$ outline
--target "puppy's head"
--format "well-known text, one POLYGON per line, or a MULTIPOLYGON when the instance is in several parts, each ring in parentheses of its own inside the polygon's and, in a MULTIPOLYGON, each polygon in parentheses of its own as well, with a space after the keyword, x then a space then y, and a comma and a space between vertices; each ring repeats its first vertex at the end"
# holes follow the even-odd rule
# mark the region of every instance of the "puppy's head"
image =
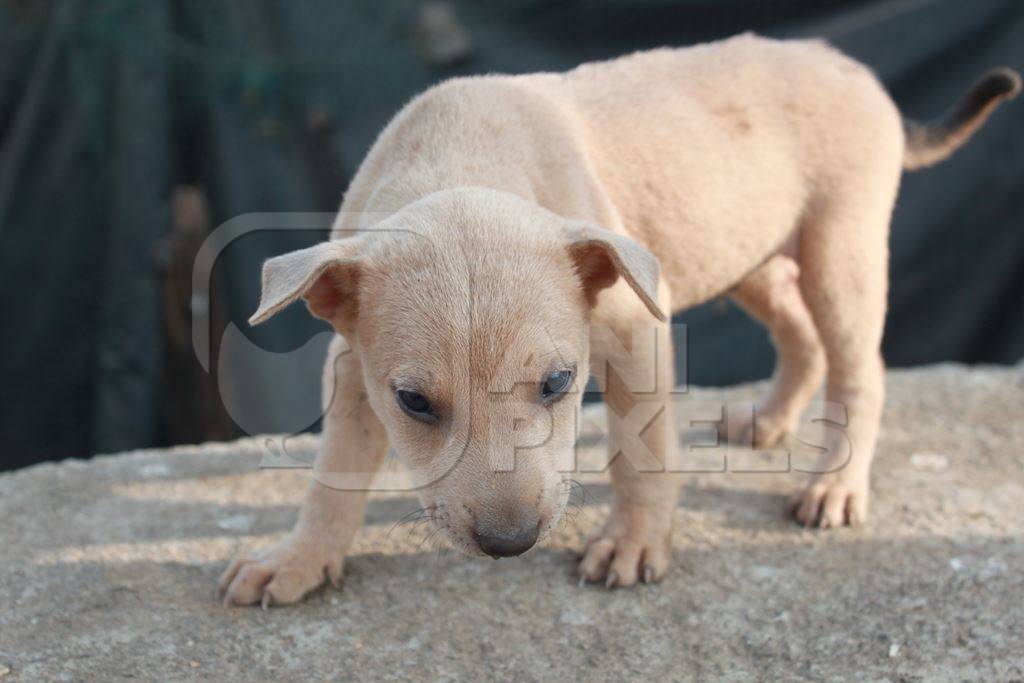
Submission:
POLYGON ((359 356, 367 395, 394 448, 411 471, 424 508, 457 548, 469 553, 508 556, 525 552, 558 520, 568 498, 567 473, 573 470, 578 411, 589 371, 588 322, 599 292, 623 278, 656 316, 663 317, 656 303, 659 264, 649 252, 622 235, 564 219, 513 196, 489 190, 465 189, 432 194, 354 236, 271 259, 264 265, 262 301, 250 322, 259 323, 301 296, 313 314, 331 323, 359 356))

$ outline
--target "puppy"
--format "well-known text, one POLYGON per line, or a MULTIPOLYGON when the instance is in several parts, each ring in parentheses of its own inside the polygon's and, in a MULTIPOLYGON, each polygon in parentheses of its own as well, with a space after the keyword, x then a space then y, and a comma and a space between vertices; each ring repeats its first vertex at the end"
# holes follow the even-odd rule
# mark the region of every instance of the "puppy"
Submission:
POLYGON ((258 555, 234 560, 219 581, 225 604, 288 604, 330 579, 339 582, 346 550, 362 520, 367 489, 390 445, 411 470, 425 514, 454 546, 472 555, 513 556, 528 550, 556 523, 566 504, 581 391, 593 371, 607 403, 613 503, 609 519, 587 545, 578 569, 582 579, 619 587, 662 578, 669 564, 669 537, 680 482, 670 466, 676 442, 670 399, 674 384, 668 315, 725 293, 769 328, 778 355, 774 384, 756 419, 729 431, 760 447, 771 446, 791 430, 824 379, 827 401, 846 407, 846 431, 834 433, 811 481, 791 502, 798 523, 825 528, 858 523, 867 513, 869 471, 883 404, 883 364, 879 350, 886 303, 888 225, 902 171, 940 162, 967 140, 1001 101, 1018 94, 1021 78, 1005 68, 983 78, 948 119, 932 127, 906 122, 872 72, 819 41, 778 41, 747 35, 696 47, 643 52, 562 73, 461 78, 440 84, 410 102, 382 132, 347 191, 329 242, 269 260, 264 266, 262 302, 250 322, 261 323, 298 298, 338 332, 325 362, 323 442, 298 523, 286 540, 258 555))

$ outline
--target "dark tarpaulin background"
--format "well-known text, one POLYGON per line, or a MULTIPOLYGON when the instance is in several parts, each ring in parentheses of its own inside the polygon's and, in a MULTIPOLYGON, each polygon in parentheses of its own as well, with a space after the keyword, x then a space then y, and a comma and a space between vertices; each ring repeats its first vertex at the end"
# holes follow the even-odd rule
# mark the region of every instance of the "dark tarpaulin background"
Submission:
MULTIPOLYGON (((312 231, 266 231, 239 238, 218 255, 211 292, 194 297, 189 284, 193 259, 207 231, 230 218, 255 211, 332 211, 376 133, 409 97, 446 76, 491 71, 557 70, 642 48, 694 44, 751 29, 775 37, 822 36, 874 69, 907 116, 926 119, 943 113, 981 73, 998 64, 1024 69, 1024 4, 1018 0, 762 1, 543 2, 530 0, 451 4, 459 24, 453 30, 443 5, 419 2, 128 0, 28 0, 0 3, 0 292, 0 357, 4 394, 0 409, 0 469, 43 460, 241 434, 307 428, 319 394, 319 346, 324 327, 297 306, 255 331, 243 322, 257 304, 258 268, 262 258, 309 244, 323 235, 312 231), (213 375, 203 371, 191 346, 191 313, 212 330, 213 375), (273 355, 223 353, 219 341, 233 321, 234 340, 250 340, 273 355), (224 407, 242 394, 244 407, 224 407)), ((894 366, 946 361, 1011 363, 1024 356, 1024 229, 1020 204, 1024 183, 1024 100, 1005 106, 953 161, 906 177, 895 214, 892 241, 892 286, 883 355, 894 366)), ((726 384, 770 375, 773 354, 765 333, 730 304, 713 302, 679 317, 687 325, 686 379, 695 384, 726 384)))

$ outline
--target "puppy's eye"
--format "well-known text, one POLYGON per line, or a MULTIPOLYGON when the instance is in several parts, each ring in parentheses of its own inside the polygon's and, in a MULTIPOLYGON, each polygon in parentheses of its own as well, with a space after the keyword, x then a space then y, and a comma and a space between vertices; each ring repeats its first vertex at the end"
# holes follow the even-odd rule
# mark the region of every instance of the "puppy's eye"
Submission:
POLYGON ((575 372, 575 368, 568 368, 560 370, 553 371, 547 375, 541 383, 540 394, 542 402, 550 404, 560 400, 572 386, 572 382, 575 372))
POLYGON ((426 422, 432 422, 436 419, 429 402, 422 394, 412 391, 397 389, 395 393, 398 404, 407 414, 416 419, 426 422))

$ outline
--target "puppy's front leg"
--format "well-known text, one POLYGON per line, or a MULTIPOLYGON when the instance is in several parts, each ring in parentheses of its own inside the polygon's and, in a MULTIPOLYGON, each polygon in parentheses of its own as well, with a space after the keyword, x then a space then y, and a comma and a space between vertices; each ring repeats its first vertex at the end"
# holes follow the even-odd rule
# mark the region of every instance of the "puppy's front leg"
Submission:
POLYGON ((340 582, 344 555, 363 519, 367 490, 387 451, 388 443, 383 427, 369 404, 363 383, 360 363, 354 352, 347 352, 341 337, 336 337, 329 350, 324 375, 324 428, 313 481, 309 485, 297 524, 281 542, 257 554, 236 558, 221 576, 219 586, 225 605, 276 604, 294 603, 329 579, 336 585, 340 582))
POLYGON ((604 396, 607 408, 611 483, 614 497, 609 520, 589 540, 579 567, 579 574, 585 581, 604 581, 607 587, 634 585, 639 579, 648 582, 661 580, 669 564, 672 520, 678 497, 679 476, 667 469, 668 455, 676 443, 671 395, 674 377, 670 328, 668 324, 643 321, 637 325, 657 325, 653 335, 632 335, 629 326, 612 323, 611 327, 619 341, 607 336, 607 330, 600 334, 592 333, 591 351, 596 363, 604 363, 606 378, 604 396), (624 339, 628 345, 632 336, 632 345, 628 350, 618 345, 624 339))

